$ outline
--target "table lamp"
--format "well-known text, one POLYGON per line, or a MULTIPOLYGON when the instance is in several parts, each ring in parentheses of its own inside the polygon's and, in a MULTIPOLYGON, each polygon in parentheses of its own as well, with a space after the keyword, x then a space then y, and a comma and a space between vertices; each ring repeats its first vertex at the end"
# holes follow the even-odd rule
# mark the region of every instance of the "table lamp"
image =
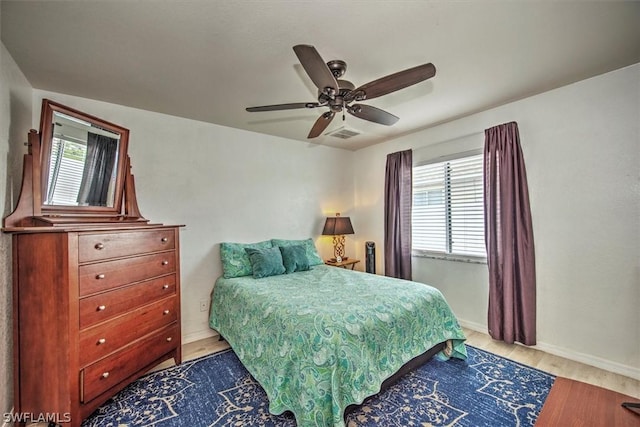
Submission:
POLYGON ((345 234, 355 234, 349 217, 342 217, 337 212, 335 217, 327 217, 322 234, 323 235, 328 235, 333 236, 334 253, 335 261, 340 262, 349 258, 344 256, 345 234))

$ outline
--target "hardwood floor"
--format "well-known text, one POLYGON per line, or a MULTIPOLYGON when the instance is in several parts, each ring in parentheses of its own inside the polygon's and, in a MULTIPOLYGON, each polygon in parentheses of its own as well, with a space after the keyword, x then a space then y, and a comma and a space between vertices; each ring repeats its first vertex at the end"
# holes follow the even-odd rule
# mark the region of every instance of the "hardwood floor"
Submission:
MULTIPOLYGON (((467 339, 467 343, 473 346, 555 375, 580 381, 595 385, 640 399, 640 381, 580 363, 546 353, 541 351, 516 344, 512 345, 501 342, 495 341, 486 334, 464 328, 467 339)), ((217 337, 212 337, 183 345, 183 360, 190 360, 228 348, 226 341, 218 341, 217 337)), ((154 370, 171 366, 170 360, 159 366, 154 370)))
POLYGON ((468 344, 473 346, 555 375, 595 385, 640 399, 640 381, 591 366, 517 344, 512 345, 493 340, 489 335, 482 333, 465 329, 468 344))

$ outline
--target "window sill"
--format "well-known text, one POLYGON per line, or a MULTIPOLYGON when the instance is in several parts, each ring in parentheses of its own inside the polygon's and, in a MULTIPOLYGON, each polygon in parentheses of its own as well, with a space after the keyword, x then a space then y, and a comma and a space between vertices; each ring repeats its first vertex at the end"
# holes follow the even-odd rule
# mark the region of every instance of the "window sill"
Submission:
POLYGON ((433 252, 421 251, 413 250, 412 253, 412 257, 426 258, 442 260, 478 264, 487 264, 487 260, 486 257, 479 257, 467 255, 452 254, 448 254, 437 252, 433 252))

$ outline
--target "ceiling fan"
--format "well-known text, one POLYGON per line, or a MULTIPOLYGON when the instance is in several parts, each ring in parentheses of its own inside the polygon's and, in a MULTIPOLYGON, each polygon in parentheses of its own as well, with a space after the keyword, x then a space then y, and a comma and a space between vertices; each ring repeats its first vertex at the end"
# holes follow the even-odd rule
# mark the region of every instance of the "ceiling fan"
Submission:
POLYGON ((391 74, 357 87, 349 81, 340 79, 346 72, 347 64, 341 60, 332 60, 326 63, 314 47, 310 45, 295 45, 293 49, 304 69, 318 89, 318 95, 317 102, 292 103, 252 107, 246 108, 247 112, 259 112, 305 108, 329 107, 329 111, 322 114, 317 120, 308 135, 308 139, 318 137, 327 127, 338 113, 346 111, 356 117, 373 122, 389 126, 394 124, 399 120, 397 116, 372 106, 363 104, 353 103, 375 98, 402 89, 433 77, 437 71, 431 62, 391 74))

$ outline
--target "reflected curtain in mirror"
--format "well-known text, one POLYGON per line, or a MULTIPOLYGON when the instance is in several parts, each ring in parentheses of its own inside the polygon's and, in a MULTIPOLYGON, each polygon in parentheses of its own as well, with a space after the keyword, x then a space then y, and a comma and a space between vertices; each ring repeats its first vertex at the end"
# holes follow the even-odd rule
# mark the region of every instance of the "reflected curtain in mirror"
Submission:
POLYGON ((385 176, 384 236, 385 264, 385 276, 411 280, 412 276, 411 254, 412 238, 411 220, 412 212, 412 149, 399 152, 392 153, 387 156, 385 176))
POLYGON ((116 162, 118 147, 118 140, 110 137, 89 132, 87 140, 87 148, 85 165, 78 195, 77 203, 81 206, 106 206, 109 199, 110 188, 112 190, 114 166, 116 162))

